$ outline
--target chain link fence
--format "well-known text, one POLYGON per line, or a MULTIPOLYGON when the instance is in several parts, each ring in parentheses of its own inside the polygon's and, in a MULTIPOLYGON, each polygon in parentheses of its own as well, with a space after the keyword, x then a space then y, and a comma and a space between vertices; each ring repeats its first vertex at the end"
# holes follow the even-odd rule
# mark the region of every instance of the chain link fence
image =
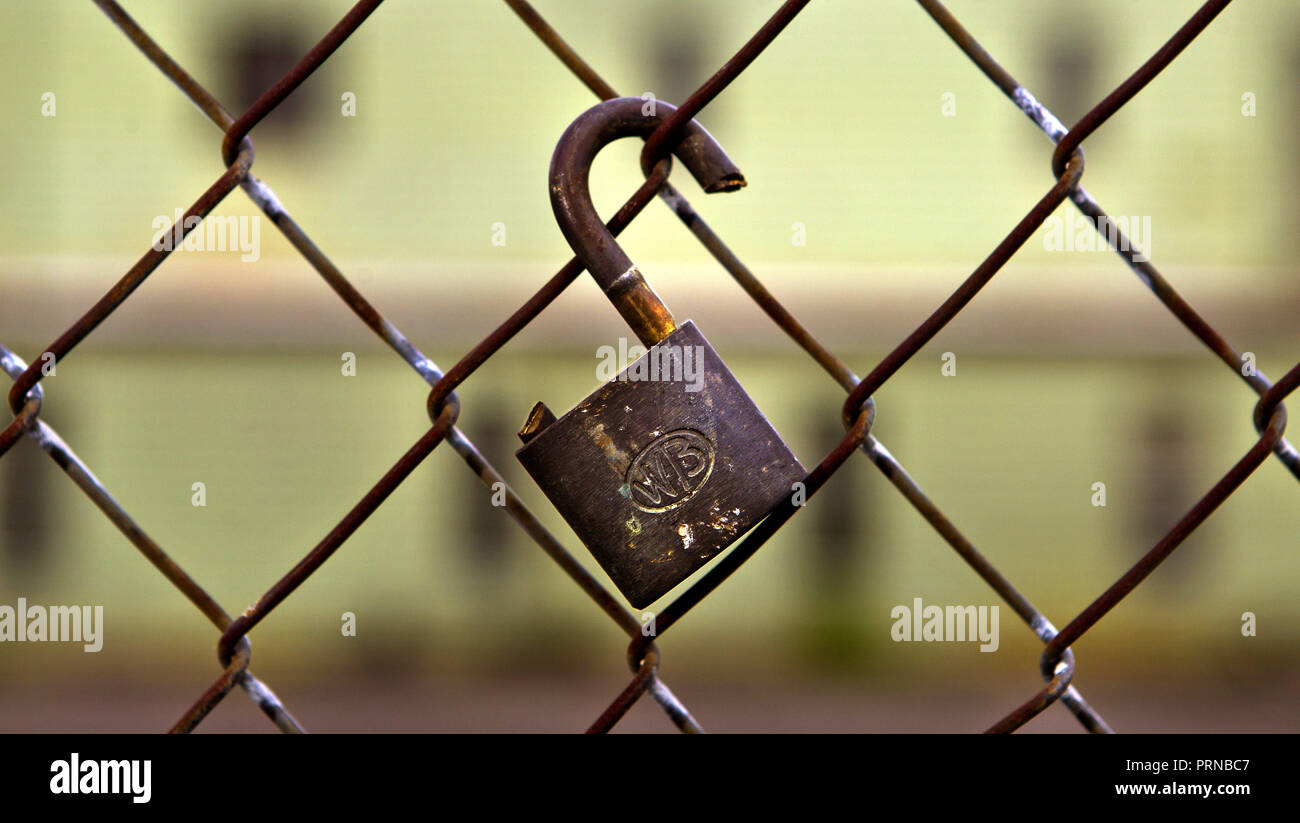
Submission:
MULTIPOLYGON (((505 489, 504 511, 630 639, 626 657, 633 677, 591 724, 590 731, 608 731, 647 692, 682 732, 702 732, 702 727, 659 675, 659 640, 764 545, 859 450, 1044 644, 1038 670, 1045 684, 988 730, 1010 733, 1058 701, 1091 733, 1112 730, 1074 684, 1075 660, 1070 647, 1138 586, 1272 454, 1300 480, 1300 455, 1283 437, 1287 414, 1281 401, 1300 384, 1300 363, 1274 384, 1205 320, 1125 235, 1081 184, 1085 166, 1082 143, 1177 58, 1232 0, 1211 0, 1199 8, 1141 67, 1068 128, 997 62, 938 0, 917 0, 943 33, 1052 142, 1050 187, 965 281, 861 379, 775 297, 669 182, 667 158, 690 123, 779 36, 810 0, 790 0, 646 139, 641 158, 646 180, 607 224, 613 235, 625 229, 657 194, 741 288, 847 395, 841 411, 844 437, 806 476, 806 502, 785 502, 655 616, 653 634, 547 530, 457 426, 460 406, 455 391, 583 273, 575 257, 446 372, 433 363, 361 294, 284 208, 269 186, 251 173, 254 155, 250 133, 361 27, 383 0, 359 1, 307 54, 243 113, 233 116, 114 1, 94 0, 122 33, 220 129, 224 171, 170 230, 179 242, 235 188, 241 188, 355 314, 431 387, 426 406, 432 425, 315 547, 244 612, 233 618, 119 505, 90 469, 41 417, 44 367, 68 356, 158 268, 171 251, 153 247, 95 304, 29 363, 0 344, 0 364, 14 381, 7 398, 14 417, 0 432, 0 457, 25 435, 35 441, 145 557, 219 629, 220 676, 176 721, 172 732, 190 732, 238 685, 279 729, 299 733, 303 728, 269 687, 252 675, 248 635, 328 559, 436 447, 446 442, 488 488, 505 489), (1059 205, 1068 200, 1091 220, 1128 267, 1180 323, 1259 397, 1252 417, 1259 439, 1133 566, 1060 630, 953 524, 873 434, 874 394, 976 296, 1059 205)), ((620 96, 525 0, 504 0, 526 27, 600 100, 620 96)))

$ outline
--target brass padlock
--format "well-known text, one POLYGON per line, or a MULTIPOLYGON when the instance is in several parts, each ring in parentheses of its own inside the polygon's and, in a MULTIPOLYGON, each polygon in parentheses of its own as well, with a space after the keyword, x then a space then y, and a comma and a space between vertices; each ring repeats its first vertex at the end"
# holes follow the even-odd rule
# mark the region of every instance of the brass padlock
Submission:
MULTIPOLYGON (((558 420, 543 403, 536 404, 520 434, 519 460, 634 607, 649 605, 692 574, 764 518, 776 505, 788 498, 807 473, 695 325, 687 320, 680 327, 599 219, 587 188, 591 162, 603 146, 620 137, 649 134, 675 107, 656 100, 656 114, 646 115, 641 97, 601 102, 570 125, 556 147, 551 166, 551 201, 561 229, 578 256, 649 350, 558 420)), ((743 177, 708 133, 693 120, 674 152, 708 192, 733 190, 744 185, 743 177)))

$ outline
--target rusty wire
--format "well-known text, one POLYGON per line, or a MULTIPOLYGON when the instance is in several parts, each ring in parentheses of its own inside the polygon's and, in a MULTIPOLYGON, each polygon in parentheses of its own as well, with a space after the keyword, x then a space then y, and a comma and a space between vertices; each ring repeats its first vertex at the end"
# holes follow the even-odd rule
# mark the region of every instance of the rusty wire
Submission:
MULTIPOLYGON (((645 181, 606 225, 616 237, 657 194, 763 312, 848 393, 841 412, 847 434, 805 478, 808 500, 859 448, 948 544, 1013 609, 1044 644, 1038 670, 1046 685, 988 729, 994 732, 1015 731, 1059 699, 1089 732, 1112 731, 1074 685, 1075 660, 1070 647, 1141 583, 1273 453, 1299 479, 1300 453, 1283 438, 1287 413, 1281 401, 1300 385, 1300 363, 1274 385, 1260 372, 1242 373, 1241 354, 1180 296, 1156 268, 1122 237, 1112 247, 1166 308, 1259 396, 1252 418, 1259 440, 1139 561, 1060 631, 962 534, 871 431, 876 411, 873 395, 974 298, 1059 205, 1068 199, 1101 230, 1106 212, 1080 184, 1085 168, 1082 143, 1168 66, 1232 0, 1208 0, 1144 64, 1068 129, 992 57, 938 0, 916 0, 973 63, 1053 141, 1051 186, 966 280, 861 380, 802 325, 707 225, 682 194, 668 182, 669 157, 700 112, 756 59, 810 1, 787 0, 735 54, 647 136, 641 158, 645 181)), ((591 725, 590 731, 608 731, 647 691, 682 732, 703 730, 660 677, 657 640, 746 561, 801 508, 790 501, 778 508, 656 616, 655 638, 645 636, 637 619, 553 537, 456 425, 460 408, 454 390, 552 303, 584 270, 577 258, 571 259, 532 296, 444 373, 360 294, 291 216, 269 186, 252 175, 254 128, 338 49, 383 2, 359 1, 300 61, 238 117, 234 117, 150 37, 115 0, 93 0, 139 50, 222 131, 220 150, 224 171, 170 231, 183 240, 189 217, 205 218, 236 186, 243 190, 354 313, 430 385, 426 408, 432 425, 309 553, 234 620, 137 525, 54 430, 42 421, 41 369, 0 345, 0 366, 14 381, 7 398, 14 417, 0 432, 0 458, 25 434, 34 440, 135 546, 222 632, 217 648, 222 674, 182 715, 171 731, 190 732, 238 684, 283 732, 303 731, 272 691, 251 674, 249 633, 321 566, 435 448, 447 441, 485 485, 505 488, 507 513, 631 639, 626 653, 634 676, 591 725)), ((151 249, 97 302, 44 349, 62 361, 167 258, 169 251, 151 249)), ((503 0, 541 41, 601 101, 619 96, 526 0, 503 0)))

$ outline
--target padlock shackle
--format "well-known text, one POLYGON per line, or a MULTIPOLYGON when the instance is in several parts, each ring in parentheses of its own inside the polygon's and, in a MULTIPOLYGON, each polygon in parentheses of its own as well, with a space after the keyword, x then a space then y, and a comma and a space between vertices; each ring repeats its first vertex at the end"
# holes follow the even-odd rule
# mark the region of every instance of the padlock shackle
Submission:
MULTIPOLYGON (((671 314, 648 284, 599 217, 589 192, 589 171, 600 149, 617 139, 634 136, 647 137, 677 109, 666 102, 631 98, 616 98, 593 106, 571 123, 558 142, 550 165, 550 198, 558 224, 572 249, 646 347, 655 345, 677 328, 671 314), (654 114, 642 113, 648 105, 654 114)), ((707 193, 734 191, 745 185, 744 177, 713 137, 693 119, 673 151, 707 193)))

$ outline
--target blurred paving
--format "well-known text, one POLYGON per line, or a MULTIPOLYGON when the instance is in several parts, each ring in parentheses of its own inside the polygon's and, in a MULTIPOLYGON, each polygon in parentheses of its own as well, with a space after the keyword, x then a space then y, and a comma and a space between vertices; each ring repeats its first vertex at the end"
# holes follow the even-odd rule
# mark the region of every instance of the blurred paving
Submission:
MULTIPOLYGON (((344 733, 430 732, 489 732, 562 733, 583 731, 622 684, 613 680, 547 678, 423 681, 403 680, 380 685, 370 680, 331 680, 328 685, 295 687, 279 694, 309 731, 344 733)), ((707 731, 739 733, 914 733, 977 732, 1001 717, 1018 685, 1028 698, 1030 684, 1008 683, 1002 691, 973 692, 960 689, 888 691, 828 683, 804 682, 794 684, 698 682, 677 676, 672 685, 707 731)), ((1180 686, 1174 694, 1162 694, 1154 687, 1140 691, 1123 684, 1089 683, 1085 694, 1118 731, 1160 733, 1300 733, 1300 717, 1293 708, 1298 675, 1291 675, 1289 686, 1264 685, 1231 692, 1201 683, 1180 686)), ((134 686, 104 693, 66 688, 0 688, 0 733, 53 732, 88 733, 165 731, 193 697, 184 687, 155 692, 134 686)), ((243 732, 270 733, 277 731, 243 694, 237 693, 221 704, 199 729, 201 733, 243 732)), ((647 699, 637 704, 617 728, 618 732, 677 733, 658 707, 647 699)), ((1066 710, 1053 708, 1025 727, 1029 733, 1082 733, 1077 722, 1066 710)))

